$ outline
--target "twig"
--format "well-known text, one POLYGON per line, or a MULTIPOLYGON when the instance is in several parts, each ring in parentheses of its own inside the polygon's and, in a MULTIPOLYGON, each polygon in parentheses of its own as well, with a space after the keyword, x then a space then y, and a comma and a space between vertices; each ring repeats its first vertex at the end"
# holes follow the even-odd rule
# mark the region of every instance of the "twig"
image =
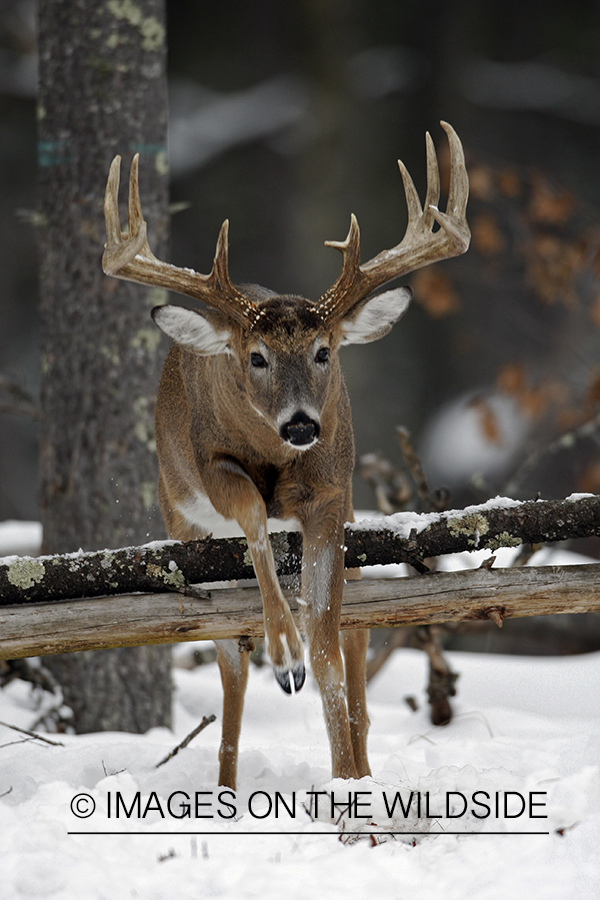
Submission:
POLYGON ((561 435, 554 440, 535 449, 527 456, 514 472, 505 487, 505 493, 509 496, 517 496, 525 479, 536 469, 544 458, 571 449, 580 441, 587 438, 594 439, 600 429, 600 410, 597 414, 579 426, 561 435))
POLYGON ((524 543, 510 565, 514 567, 526 566, 537 552, 541 549, 543 545, 538 543, 534 544, 530 543, 524 543))
POLYGON ((427 481, 421 461, 416 452, 412 442, 410 434, 407 429, 401 426, 397 426, 396 431, 401 450, 407 467, 414 482, 418 496, 424 504, 427 511, 441 512, 447 507, 448 495, 445 490, 431 491, 427 481))
POLYGON ((0 373, 0 392, 4 391, 9 399, 5 400, 0 399, 0 413, 8 413, 25 415, 35 420, 39 419, 39 408, 32 396, 28 391, 20 386, 17 382, 5 375, 0 373))
POLYGON ((358 462, 359 475, 368 483, 375 493, 378 509, 385 515, 390 515, 404 509, 411 498, 412 491, 407 478, 403 472, 397 469, 380 453, 369 453, 361 456, 358 462))
POLYGON ((35 732, 27 730, 11 724, 0 721, 0 725, 16 731, 54 746, 65 746, 62 742, 51 740, 35 732))
POLYGON ((440 637, 440 630, 438 626, 423 625, 415 628, 415 635, 420 647, 427 653, 429 660, 429 681, 427 692, 431 710, 431 720, 434 725, 444 725, 452 720, 452 709, 448 698, 456 695, 455 685, 459 675, 453 672, 443 655, 440 637))
POLYGON ((396 629, 389 629, 389 635, 385 643, 380 647, 372 658, 368 660, 366 670, 366 680, 368 684, 374 676, 375 676, 396 649, 407 646, 410 642, 413 629, 401 628, 396 629))
POLYGON ((58 685, 56 681, 49 671, 42 665, 33 665, 29 659, 25 659, 4 660, 0 661, 0 687, 5 687, 11 680, 18 679, 32 684, 32 685, 50 693, 54 693, 57 689, 58 685))
POLYGON ((186 738, 172 750, 169 754, 156 764, 156 768, 161 766, 177 755, 180 750, 185 748, 196 736, 210 724, 216 720, 216 715, 212 714, 208 716, 204 716, 201 722, 193 731, 188 734, 186 738))

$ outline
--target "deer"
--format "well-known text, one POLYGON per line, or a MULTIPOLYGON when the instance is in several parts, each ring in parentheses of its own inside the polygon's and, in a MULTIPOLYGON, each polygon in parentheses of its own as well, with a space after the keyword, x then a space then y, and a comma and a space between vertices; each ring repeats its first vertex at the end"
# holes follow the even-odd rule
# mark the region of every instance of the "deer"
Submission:
MULTIPOLYGON (((344 580, 360 577, 360 570, 344 568, 344 524, 353 521, 352 488, 354 445, 350 405, 339 361, 340 346, 380 340, 406 311, 413 294, 408 286, 397 286, 379 293, 376 289, 420 267, 465 253, 471 239, 466 217, 469 184, 461 142, 451 125, 442 122, 450 148, 450 176, 446 212, 439 211, 440 181, 436 151, 430 135, 426 134, 427 190, 423 208, 409 171, 399 160, 409 219, 402 242, 361 264, 359 225, 353 214, 346 240, 324 242, 342 253, 341 274, 317 301, 245 284, 233 285, 228 272, 228 219, 221 226, 211 271, 208 276, 158 260, 150 249, 139 194, 137 154, 132 161, 129 181, 128 230, 121 231, 118 203, 121 157, 116 155, 109 170, 104 204, 107 238, 102 263, 106 275, 168 289, 205 304, 201 309, 162 304, 151 311, 155 323, 173 342, 165 361, 157 396, 156 435, 159 469, 158 498, 168 537, 184 541, 215 535, 233 520, 245 535, 263 602, 265 647, 279 685, 288 695, 300 691, 305 680, 303 641, 279 582, 268 532, 270 520, 292 520, 302 532, 301 593, 299 601, 312 672, 320 693, 331 758, 332 778, 352 779, 370 775, 367 748, 368 721, 365 671, 369 629, 339 630, 344 580)), ((239 740, 249 666, 246 642, 229 639, 215 642, 223 692, 222 730, 219 754, 219 784, 236 790, 239 740)))

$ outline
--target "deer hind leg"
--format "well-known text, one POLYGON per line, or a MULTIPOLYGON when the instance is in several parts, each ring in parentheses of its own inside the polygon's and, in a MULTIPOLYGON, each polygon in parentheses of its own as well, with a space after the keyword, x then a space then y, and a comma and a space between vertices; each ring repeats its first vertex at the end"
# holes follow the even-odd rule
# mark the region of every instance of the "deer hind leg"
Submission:
MULTIPOLYGON (((352 629, 341 632, 341 642, 344 654, 347 700, 354 758, 358 776, 371 775, 367 752, 367 739, 369 724, 366 696, 366 659, 369 641, 369 629, 352 629)), ((349 487, 345 505, 345 521, 354 521, 354 514, 350 488, 349 487)), ((361 568, 346 569, 344 574, 346 581, 356 581, 361 579, 361 568)))
POLYGON ((342 646, 344 655, 347 700, 352 746, 358 778, 371 774, 367 753, 367 738, 369 723, 366 700, 366 657, 369 640, 369 629, 351 629, 341 633, 342 646))
POLYGON ((310 655, 313 672, 321 694, 325 721, 331 752, 333 777, 354 778, 358 775, 354 757, 351 729, 344 687, 344 668, 340 646, 339 628, 343 587, 343 532, 340 524, 325 538, 324 529, 316 529, 313 540, 305 531, 302 568, 302 593, 305 604, 306 628, 309 640, 310 655))
MULTIPOLYGON (((219 777, 219 784, 235 789, 236 785, 238 750, 244 699, 247 682, 249 652, 240 650, 238 640, 228 640, 216 641, 217 657, 223 690, 223 708, 221 741, 219 753, 220 768, 219 777)), ((159 499, 166 528, 170 538, 178 540, 192 540, 205 536, 207 530, 200 521, 193 521, 183 513, 176 503, 171 503, 166 486, 161 475, 159 479, 159 499)))
POLYGON ((238 751, 245 692, 247 683, 249 654, 248 650, 241 650, 237 640, 215 641, 217 649, 217 657, 223 689, 222 735, 219 753, 219 784, 236 790, 238 751))

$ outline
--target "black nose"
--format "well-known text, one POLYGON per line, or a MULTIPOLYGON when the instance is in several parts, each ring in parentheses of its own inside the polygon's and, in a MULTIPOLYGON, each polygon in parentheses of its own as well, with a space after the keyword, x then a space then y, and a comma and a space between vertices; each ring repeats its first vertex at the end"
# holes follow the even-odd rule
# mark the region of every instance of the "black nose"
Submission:
POLYGON ((320 431, 320 427, 319 423, 310 418, 303 412, 298 412, 286 423, 280 429, 280 436, 287 442, 295 446, 304 446, 312 444, 318 439, 320 431))

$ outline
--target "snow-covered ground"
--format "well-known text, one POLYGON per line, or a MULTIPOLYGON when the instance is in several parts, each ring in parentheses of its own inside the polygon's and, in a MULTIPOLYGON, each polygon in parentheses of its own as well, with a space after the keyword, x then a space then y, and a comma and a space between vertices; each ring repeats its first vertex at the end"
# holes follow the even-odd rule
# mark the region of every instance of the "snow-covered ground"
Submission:
MULTIPOLYGON (((267 668, 251 671, 242 736, 238 794, 221 794, 216 784, 219 723, 209 726, 185 749, 158 770, 155 764, 207 714, 220 711, 220 688, 216 665, 176 671, 175 734, 159 728, 143 736, 123 734, 49 735, 64 746, 49 745, 0 726, 0 898, 178 898, 260 898, 353 897, 511 900, 597 898, 600 892, 600 807, 598 772, 600 753, 600 655, 553 659, 451 655, 452 666, 461 673, 453 723, 443 729, 430 726, 424 696, 425 660, 417 651, 402 650, 370 685, 370 749, 373 777, 355 782, 330 781, 327 743, 317 694, 312 681, 294 698, 283 696, 267 668), (340 825, 330 822, 330 795, 318 794, 318 815, 309 818, 310 791, 334 794, 336 818, 351 797, 353 807, 344 817, 347 834, 360 827, 365 838, 346 845, 339 840, 340 825), (389 815, 397 790, 407 808, 411 790, 415 791, 406 820, 397 801, 393 817, 389 815), (407 693, 418 698, 420 709, 414 714, 402 700, 407 693), (425 832, 421 835, 385 837, 385 831, 425 832), (509 818, 504 818, 504 796, 509 793, 509 818), (181 818, 191 798, 193 817, 181 818), (447 799, 454 818, 445 817, 447 799)), ((12 682, 0 695, 0 721, 28 729, 39 713, 34 696, 23 682, 12 682)))
MULTIPOLYGON (((159 769, 155 765, 210 712, 220 717, 221 693, 216 664, 175 672, 174 733, 158 728, 142 736, 125 734, 47 735, 62 745, 47 744, 0 725, 0 899, 47 897, 83 900, 236 898, 348 898, 476 900, 585 900, 600 897, 600 655, 536 659, 452 653, 449 661, 460 674, 452 724, 436 729, 427 719, 425 655, 413 650, 398 651, 369 686, 371 727, 369 741, 373 777, 354 781, 330 780, 329 753, 318 693, 310 677, 299 696, 283 696, 268 667, 251 671, 242 732, 238 791, 236 796, 217 787, 218 720, 159 769), (414 713, 403 700, 410 694, 420 706, 414 713)), ((0 691, 0 722, 29 729, 51 699, 18 680, 0 691)), ((186 655, 190 647, 180 644, 175 654, 186 655)))

